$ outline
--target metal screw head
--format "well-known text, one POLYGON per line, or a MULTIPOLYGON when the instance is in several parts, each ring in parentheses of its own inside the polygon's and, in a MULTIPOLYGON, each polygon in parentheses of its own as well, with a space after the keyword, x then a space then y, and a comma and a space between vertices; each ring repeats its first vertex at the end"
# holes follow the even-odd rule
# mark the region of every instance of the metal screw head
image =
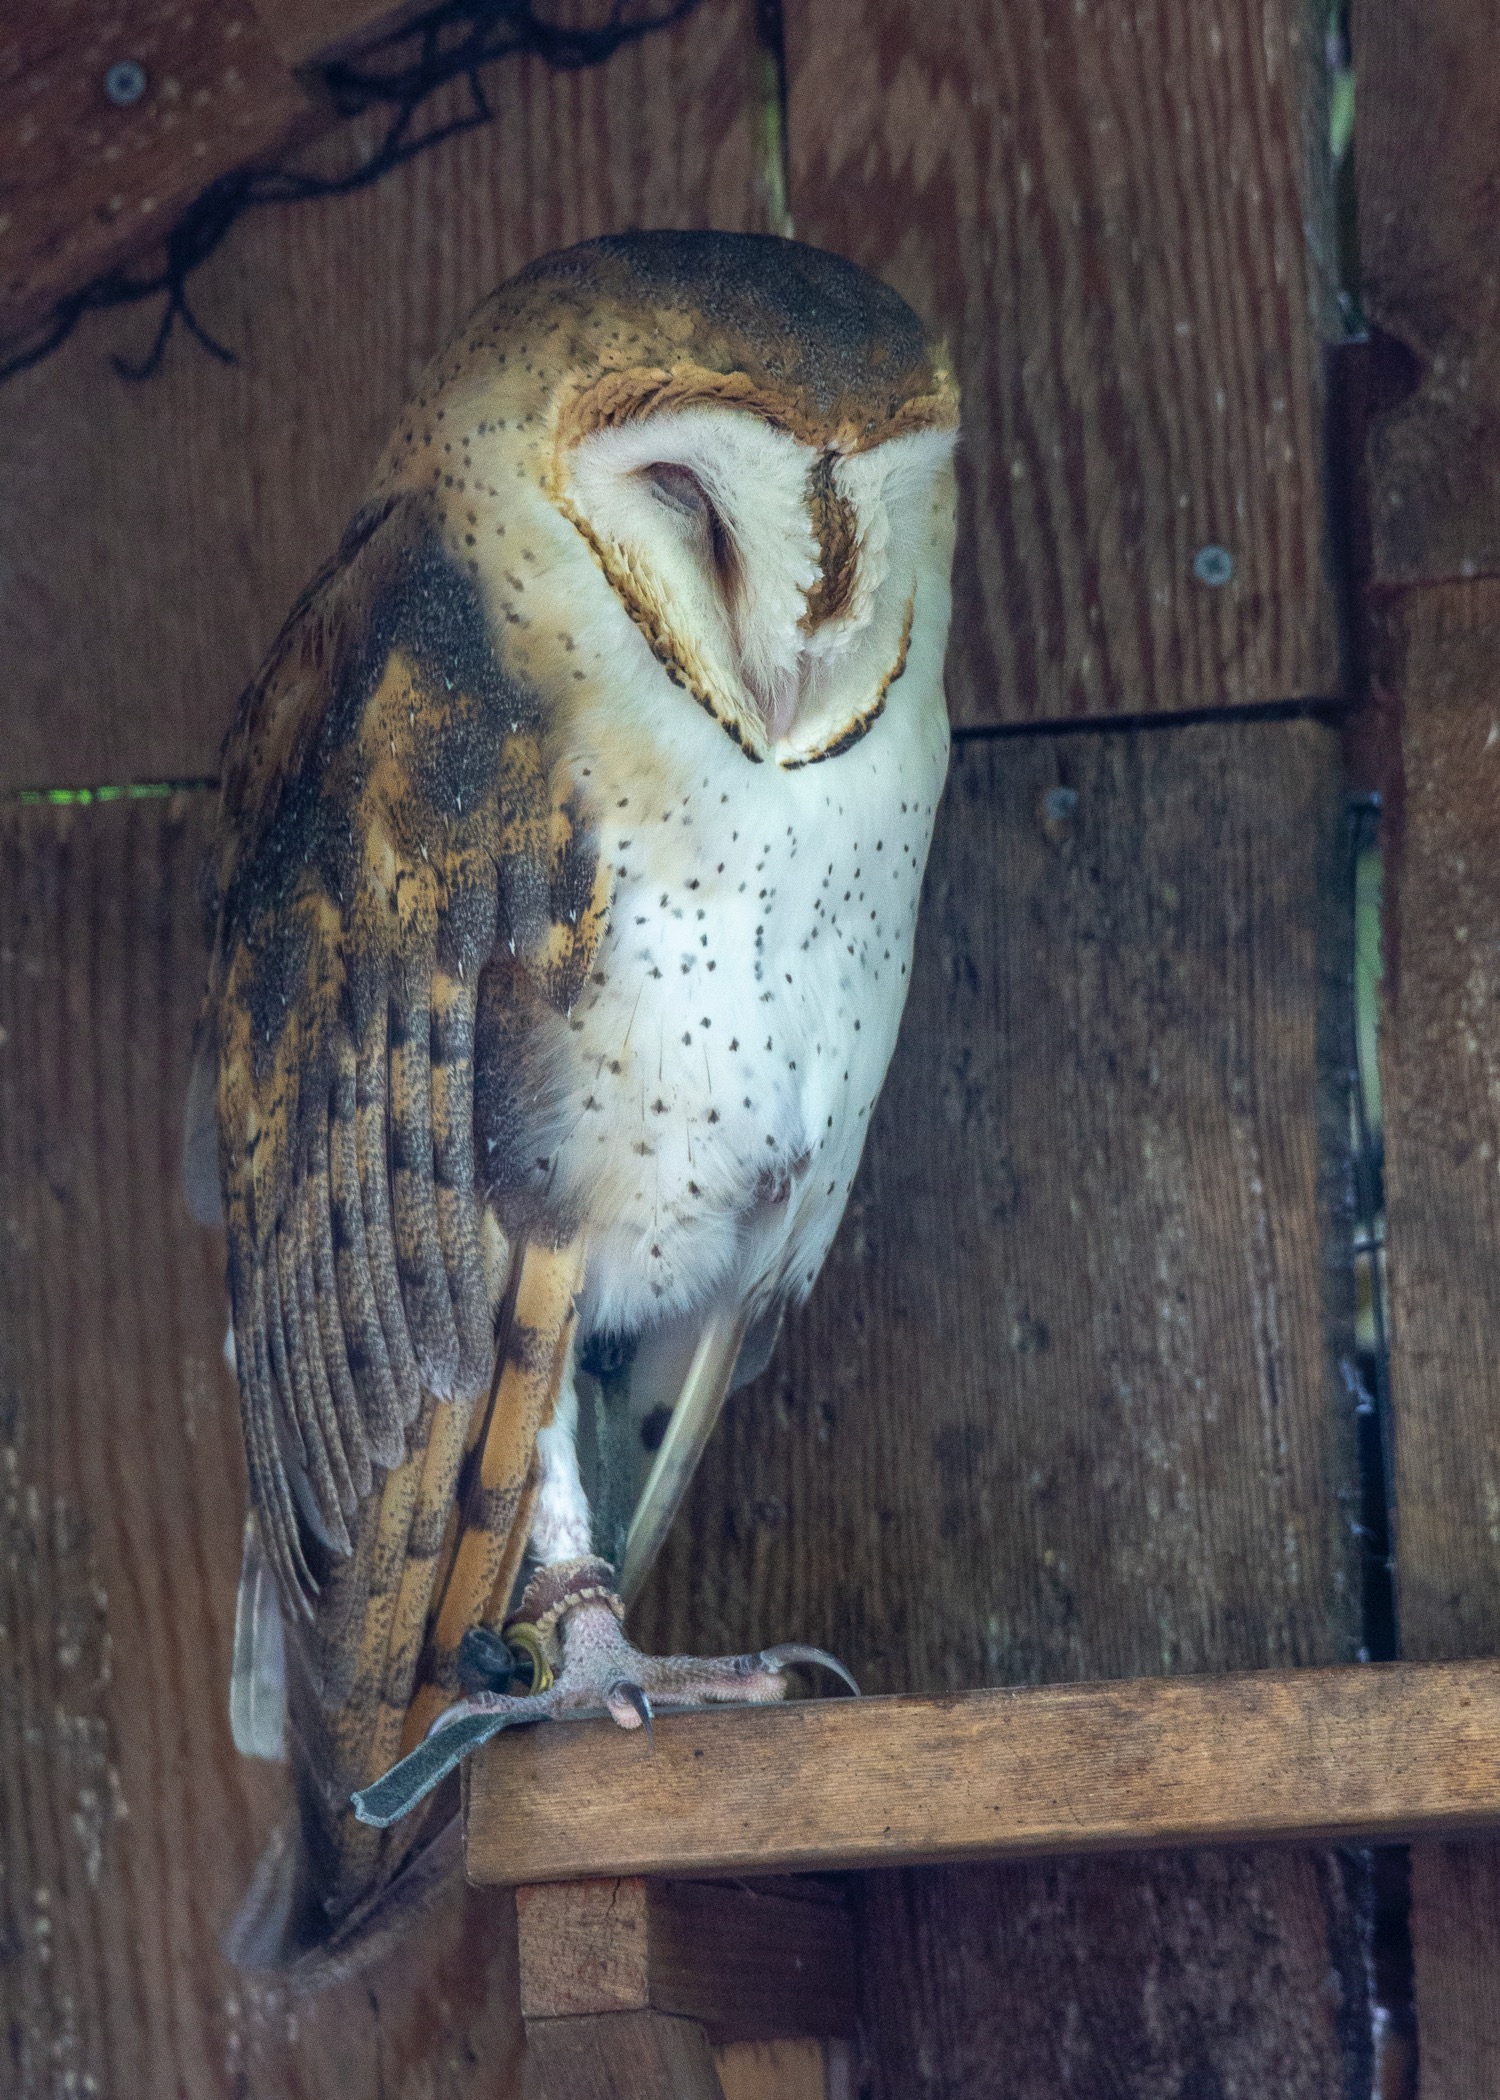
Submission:
POLYGON ((1061 844, 1072 836, 1076 822, 1079 800, 1078 790, 1059 785, 1045 791, 1041 798, 1040 811, 1040 824, 1044 836, 1053 844, 1061 844))
POLYGON ((1198 550, 1193 561, 1193 573, 1200 582, 1211 587, 1219 587, 1229 582, 1234 572, 1233 558, 1227 549, 1217 544, 1208 544, 1198 550))
POLYGON ((110 66, 104 77, 104 90, 107 97, 116 106, 127 107, 136 103, 146 94, 148 77, 143 67, 136 60, 119 60, 110 66))

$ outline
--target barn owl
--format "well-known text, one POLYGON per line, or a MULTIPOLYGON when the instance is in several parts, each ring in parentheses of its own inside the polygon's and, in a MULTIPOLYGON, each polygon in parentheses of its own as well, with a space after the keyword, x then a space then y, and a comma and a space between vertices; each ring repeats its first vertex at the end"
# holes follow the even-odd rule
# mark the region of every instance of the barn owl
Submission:
POLYGON ((649 1658, 621 1623, 730 1385, 763 1363, 784 1308, 810 1290, 842 1215, 906 996, 918 894, 949 747, 942 683, 953 537, 957 395, 943 354, 901 298, 842 259, 772 237, 654 232, 599 240, 535 263, 478 309, 427 371, 334 558, 298 602, 229 732, 211 877, 216 930, 189 1136, 190 1173, 215 1157, 250 1487, 231 1707, 241 1748, 273 1754, 287 1733, 300 1787, 298 1828, 267 1854, 237 1933, 242 1960, 288 1962, 360 1940, 441 1849, 443 1793, 394 1828, 379 1785, 405 1755, 434 1777, 465 1730, 583 1711, 639 1726, 655 1706, 779 1697, 794 1647, 734 1658, 649 1658), (622 1450, 648 1468, 635 1508, 619 1486, 622 1450), (496 1655, 531 1682, 502 1689, 496 1655))

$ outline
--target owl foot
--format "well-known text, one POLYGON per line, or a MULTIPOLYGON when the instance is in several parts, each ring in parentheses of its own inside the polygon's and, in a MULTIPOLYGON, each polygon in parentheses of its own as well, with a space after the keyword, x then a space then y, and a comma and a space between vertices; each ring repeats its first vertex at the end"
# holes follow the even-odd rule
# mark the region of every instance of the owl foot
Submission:
POLYGON ((528 1586, 519 1609, 505 1627, 503 1653, 513 1661, 518 1654, 530 1662, 531 1688, 518 1699, 498 1682, 486 1683, 478 1636, 471 1636, 459 1660, 472 1696, 444 1712, 432 1732, 468 1715, 514 1711, 516 1719, 575 1718, 606 1713, 627 1730, 650 1725, 653 1712, 715 1703, 754 1704, 774 1702, 786 1694, 785 1668, 796 1663, 821 1665, 833 1671, 858 1695, 854 1680, 834 1656, 795 1644, 733 1657, 647 1656, 629 1641, 622 1630, 623 1606, 612 1588, 613 1571, 606 1562, 590 1557, 542 1567, 528 1586))
MULTIPOLYGON (((742 1655, 713 1658, 646 1655, 625 1637, 621 1623, 623 1608, 609 1585, 613 1571, 604 1563, 592 1560, 543 1569, 528 1588, 519 1613, 505 1626, 505 1647, 530 1658, 533 1689, 522 1693, 477 1688, 438 1717, 424 1743, 371 1786, 352 1796, 359 1820, 385 1827, 405 1814, 475 1747, 506 1727, 548 1719, 578 1719, 608 1714, 622 1728, 650 1730, 654 1713, 718 1703, 769 1704, 786 1696, 788 1667, 800 1664, 827 1667, 858 1695, 855 1679, 830 1653, 800 1644, 785 1644, 742 1655)), ((499 1650, 492 1636, 488 1643, 471 1643, 465 1657, 474 1676, 482 1674, 482 1647, 499 1650)))
POLYGON ((793 1664, 819 1664, 833 1671, 857 1694, 856 1683, 836 1658, 818 1649, 790 1644, 747 1654, 714 1658, 646 1655, 627 1639, 620 1626, 615 1599, 577 1604, 561 1622, 561 1668, 546 1688, 518 1696, 479 1690, 449 1709, 434 1725, 433 1734, 469 1715, 503 1715, 510 1721, 579 1718, 607 1713, 623 1729, 650 1728, 654 1713, 718 1703, 757 1704, 779 1701, 787 1691, 786 1669, 793 1664))

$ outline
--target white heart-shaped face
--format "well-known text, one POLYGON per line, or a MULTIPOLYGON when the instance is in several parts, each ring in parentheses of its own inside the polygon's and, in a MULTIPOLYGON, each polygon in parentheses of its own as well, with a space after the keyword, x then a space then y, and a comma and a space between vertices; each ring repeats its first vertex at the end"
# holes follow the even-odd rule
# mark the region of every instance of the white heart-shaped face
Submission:
POLYGON ((664 664, 755 754, 795 765, 851 738, 878 713, 903 664, 918 592, 929 570, 945 592, 953 535, 952 430, 913 430, 850 456, 819 452, 746 408, 693 404, 591 432, 570 449, 559 491, 563 506, 588 539, 618 594, 664 664))

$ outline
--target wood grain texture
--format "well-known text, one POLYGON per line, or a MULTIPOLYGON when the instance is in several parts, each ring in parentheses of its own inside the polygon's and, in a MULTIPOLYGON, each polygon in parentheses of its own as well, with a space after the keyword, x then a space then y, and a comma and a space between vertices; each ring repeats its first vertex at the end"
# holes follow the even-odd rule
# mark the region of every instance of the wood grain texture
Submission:
POLYGON ((1420 2090, 1424 2100, 1491 2100, 1500 2049, 1500 1847, 1470 1841, 1462 1844, 1426 1844, 1413 1847, 1411 1863, 1411 1916, 1420 2048, 1420 2090))
POLYGON ((194 196, 227 171, 276 152, 323 121, 247 5, 221 0, 191 8, 170 0, 44 0, 44 4, 8 11, 0 33, 0 339, 41 319, 60 298, 161 239, 194 196), (138 101, 119 107, 105 92, 105 74, 120 60, 142 66, 146 85, 138 101))
POLYGON ((1494 1020, 1500 993, 1500 582, 1398 593, 1379 608, 1375 676, 1399 712, 1404 788, 1391 849, 1381 1086, 1386 1126, 1387 1222, 1392 1310, 1399 1604, 1403 1652, 1422 1659, 1491 1653, 1500 1648, 1500 1557, 1495 1548, 1495 1511, 1500 1508, 1500 1313, 1495 1290, 1496 1249, 1500 1239, 1500 1034, 1494 1020))
MULTIPOLYGON (((734 1398, 633 1625, 647 1646, 723 1652, 796 1636, 833 1648, 872 1692, 1346 1661, 1358 1646, 1352 1414, 1335 1361, 1349 1348, 1348 1228, 1330 1172, 1343 1105, 1327 1074, 1342 1053, 1347 957, 1339 900, 1341 798, 1333 738, 1304 722, 975 741, 959 748, 930 869, 907 1021, 845 1225, 820 1284, 763 1381, 734 1398)), ((1337 1872, 1314 1855, 962 1870, 871 1877, 865 1911, 866 2018, 873 2092, 1020 2096, 1193 2091, 1195 2025, 1240 1963, 1246 1996, 1203 2051, 1224 2092, 1340 2093, 1369 2032, 1353 1916, 1337 1872), (982 1976, 1009 1978, 1003 2006, 982 1976)))
POLYGON ((870 265, 948 330, 964 397, 963 498, 950 695, 961 724, 1178 711, 1337 693, 1341 687, 1336 611, 1324 540, 1323 350, 1333 327, 1320 16, 1297 0, 1204 7, 1191 0, 1156 0, 1126 9, 1097 0, 975 7, 960 0, 798 0, 789 7, 791 206, 799 235, 870 265), (1211 542, 1232 553, 1234 579, 1217 590, 1194 579, 1194 553, 1211 542))
POLYGON ((303 67, 344 55, 402 28, 409 20, 426 11, 425 0, 252 0, 255 15, 288 66, 303 67))
POLYGON ((1493 240, 1500 155, 1493 117, 1496 79, 1495 11, 1458 0, 1383 0, 1353 13, 1358 90, 1357 152, 1362 293, 1383 375, 1383 411, 1371 421, 1367 452, 1374 570, 1382 581, 1401 584, 1500 572, 1500 259, 1493 240))
MULTIPOLYGON (((1372 670, 1378 698, 1390 716, 1400 773, 1387 827, 1386 976, 1381 1048, 1390 1292, 1399 1622, 1403 1652, 1419 1659, 1500 1653, 1500 1572, 1495 1513, 1500 1506, 1500 1321, 1494 1287, 1500 1240, 1500 1035, 1495 1020, 1500 971, 1500 582, 1479 581, 1380 594, 1372 609, 1372 670)), ((1424 2100, 1486 2100, 1493 2091, 1500 2009, 1495 1980, 1495 1921, 1500 1915, 1500 1862, 1493 1845, 1414 1848, 1411 1916, 1424 2100)))
POLYGON ((652 2002, 658 2009, 700 2018, 713 2038, 848 2037, 854 2032, 857 1993, 855 1948, 846 1907, 837 1892, 809 1882, 788 1891, 761 1885, 725 1887, 720 1884, 673 1883, 659 1889, 650 1912, 652 2002))
POLYGON ((711 2048, 697 2023, 652 2012, 626 2012, 586 2017, 535 2021, 528 2027, 523 2092, 526 2100, 724 2100, 711 2048))
MULTIPOLYGON (((1400 1635, 1413 1656, 1491 1654, 1500 1650, 1499 1420, 1495 1276, 1500 1214, 1494 1183, 1500 1104, 1494 952, 1500 936, 1500 828, 1496 815, 1500 640, 1500 268, 1493 237, 1500 154, 1493 121, 1496 16, 1453 0, 1388 0, 1354 12, 1361 265, 1377 387, 1365 445, 1372 576, 1368 631, 1378 744, 1386 752, 1386 992, 1382 1046, 1400 1635)), ((1500 1858, 1491 1844, 1414 1847, 1410 1915, 1423 2100, 1490 2100, 1500 2057, 1496 1922, 1500 1914, 1500 1858)))
MULTIPOLYGON (((853 2031, 855 1992, 854 1950, 847 1913, 841 1898, 816 1881, 787 1887, 651 1880, 633 1876, 536 1883, 517 1889, 521 2007, 527 2020, 652 2009, 698 2020, 718 2039, 848 2035, 853 2031)), ((603 1800, 611 1784, 588 1767, 581 1786, 589 1800, 603 1800)), ((487 1879, 485 1864, 500 1848, 470 1848, 470 1878, 487 1879)), ((484 1820, 513 1831, 516 1819, 503 1814, 484 1820)), ((631 1814, 629 1788, 621 1799, 622 1816, 631 1814)))
POLYGON ((650 2009, 651 1968, 648 1929, 649 1890, 644 1878, 615 1878, 518 1887, 516 1896, 521 2004, 524 2017, 557 2017, 650 2009))
MULTIPOLYGON (((488 76, 496 121, 427 154, 363 194, 251 215, 193 281, 196 311, 241 360, 225 369, 183 336, 151 383, 131 387, 108 370, 109 350, 138 354, 153 324, 142 314, 93 320, 52 360, 0 390, 0 476, 10 497, 0 527, 0 615, 8 632, 9 674, 0 707, 0 788, 212 775, 233 703, 307 578, 337 542, 396 414, 426 362, 471 305, 536 254, 627 225, 760 225, 748 103, 751 0, 708 0, 684 25, 624 49, 600 69, 563 75, 530 60, 507 61, 488 76)), ((360 138, 351 131, 319 148, 321 166, 346 165, 360 138)))
POLYGON ((203 965, 195 874, 208 837, 209 797, 201 795, 83 810, 10 809, 0 820, 0 1687, 0 2015, 7 2095, 39 2100, 65 2092, 240 2100, 489 2100, 513 2086, 521 2048, 511 1899, 457 1888, 407 1951, 306 2009, 238 1977, 219 1954, 220 1939, 283 1802, 280 1775, 238 1759, 230 1743, 226 1697, 244 1486, 237 1409, 223 1358, 222 1245, 189 1222, 177 1183, 181 1106, 203 965))
POLYGON ((1197 2095, 1310 2100, 1363 2100, 1370 2093, 1369 2024, 1351 1869, 1338 1854, 1229 1851, 1164 1856, 1138 1877, 1112 1861, 1038 1862, 1004 1871, 958 1868, 867 1878, 866 2017, 888 2063, 874 2089, 907 2100, 1074 2100, 1196 2100, 1197 2095))
MULTIPOLYGON (((780 1872, 1301 1838, 1349 1842, 1500 1828, 1500 1663, 1307 1670, 974 1692, 935 1699, 818 1700, 732 1716, 719 1713, 663 1718, 651 1757, 605 1722, 564 1724, 497 1739, 475 1763, 465 1848, 470 1878, 480 1884, 536 1877, 780 1872)), ((596 2010, 650 2002, 728 2027, 731 2015, 705 2011, 693 1950, 712 1968, 716 1942, 768 1960, 793 1942, 800 1907, 766 1896, 758 1931, 754 1911, 729 1905, 718 1887, 677 1895, 663 1917, 676 1959, 644 1946, 648 1912, 638 1920, 624 1893, 645 1883, 594 1879, 544 1892, 534 1946, 565 1951, 539 1961, 528 1993, 528 1889, 521 1892, 523 2005, 529 2010, 596 2010), (670 2004, 653 1972, 683 1975, 670 2004)))

